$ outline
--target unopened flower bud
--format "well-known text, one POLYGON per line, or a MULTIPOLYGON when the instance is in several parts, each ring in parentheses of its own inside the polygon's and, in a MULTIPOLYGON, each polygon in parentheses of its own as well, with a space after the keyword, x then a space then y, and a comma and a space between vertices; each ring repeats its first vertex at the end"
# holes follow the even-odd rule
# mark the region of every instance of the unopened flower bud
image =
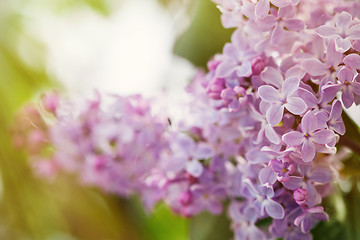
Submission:
POLYGON ((297 204, 302 205, 306 204, 306 202, 308 199, 308 194, 307 190, 306 190, 302 188, 299 188, 295 190, 293 194, 294 200, 295 200, 297 204))
POLYGON ((187 191, 184 192, 180 195, 178 201, 179 199, 179 203, 183 206, 186 206, 190 204, 191 204, 192 200, 192 196, 191 192, 187 190, 187 191))
POLYGON ((252 63, 252 71, 253 75, 259 75, 265 67, 265 62, 264 58, 260 57, 258 57, 254 59, 252 63))

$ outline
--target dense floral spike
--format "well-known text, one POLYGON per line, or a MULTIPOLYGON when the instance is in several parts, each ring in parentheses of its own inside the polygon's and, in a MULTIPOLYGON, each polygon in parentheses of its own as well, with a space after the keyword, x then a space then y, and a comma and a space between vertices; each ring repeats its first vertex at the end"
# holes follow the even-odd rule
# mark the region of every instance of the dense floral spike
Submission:
POLYGON ((221 53, 208 62, 208 73, 199 73, 187 89, 190 98, 182 104, 184 115, 170 116, 166 111, 155 112, 154 107, 162 101, 144 99, 138 95, 127 97, 113 97, 113 103, 104 107, 99 96, 94 100, 73 104, 54 94, 44 96, 42 109, 54 118, 52 123, 46 125, 38 108, 34 107, 24 109, 28 124, 14 130, 14 141, 19 146, 26 146, 39 169, 50 174, 58 169, 78 174, 83 182, 125 196, 135 193, 141 196, 146 207, 150 209, 161 199, 176 212, 187 217, 193 216, 205 210, 215 214, 221 214, 224 202, 231 203, 227 207, 235 239, 311 239, 310 229, 318 222, 329 218, 320 204, 329 193, 334 178, 339 176, 340 160, 346 156, 336 152, 336 145, 341 135, 345 134, 345 127, 341 117, 343 103, 345 108, 360 104, 360 56, 360 4, 355 1, 322 0, 318 1, 298 0, 215 0, 221 12, 224 26, 237 28, 221 53), (257 222, 265 218, 273 218, 271 226, 257 227, 257 222), (54 153, 45 155, 41 148, 54 146, 54 153))

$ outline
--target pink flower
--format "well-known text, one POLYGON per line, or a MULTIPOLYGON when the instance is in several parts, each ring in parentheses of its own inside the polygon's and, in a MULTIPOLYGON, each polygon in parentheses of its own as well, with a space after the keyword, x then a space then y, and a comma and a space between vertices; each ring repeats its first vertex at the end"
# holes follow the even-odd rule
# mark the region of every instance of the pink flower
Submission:
POLYGON ((316 29, 316 33, 320 36, 324 38, 335 39, 335 47, 338 52, 345 52, 351 48, 351 40, 360 40, 360 24, 355 24, 352 20, 352 16, 344 11, 337 15, 336 16, 336 20, 335 27, 327 25, 323 25, 317 28, 316 29))

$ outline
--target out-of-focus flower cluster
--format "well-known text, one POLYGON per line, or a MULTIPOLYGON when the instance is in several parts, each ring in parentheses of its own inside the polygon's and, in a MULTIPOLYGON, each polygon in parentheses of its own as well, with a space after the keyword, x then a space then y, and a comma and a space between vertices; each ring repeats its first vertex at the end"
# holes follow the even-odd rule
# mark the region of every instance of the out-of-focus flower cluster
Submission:
POLYGON ((235 239, 311 239, 310 231, 318 221, 329 219, 321 204, 324 197, 331 193, 331 184, 338 173, 341 157, 337 156, 336 144, 346 130, 342 118, 342 103, 346 109, 353 104, 360 104, 360 55, 360 4, 354 1, 266 0, 255 1, 241 0, 217 0, 224 27, 236 27, 230 42, 225 45, 222 54, 216 55, 208 64, 208 73, 199 73, 187 90, 192 100, 186 107, 188 113, 176 118, 168 116, 166 111, 155 112, 153 106, 160 103, 137 96, 123 97, 113 96, 113 103, 104 107, 99 96, 95 100, 76 103, 65 100, 55 94, 43 96, 43 109, 54 116, 51 124, 45 124, 37 107, 27 110, 27 116, 36 120, 19 130, 27 135, 15 134, 15 142, 28 147, 39 169, 46 173, 61 169, 77 174, 84 182, 124 196, 135 193, 141 196, 146 207, 150 209, 161 199, 176 212, 185 216, 193 216, 205 210, 215 214, 221 214, 225 202, 229 203, 226 209, 232 222, 235 239), (258 221, 266 218, 274 219, 267 228, 256 226, 258 221), (45 157, 41 148, 42 144, 53 147, 52 153, 45 157))

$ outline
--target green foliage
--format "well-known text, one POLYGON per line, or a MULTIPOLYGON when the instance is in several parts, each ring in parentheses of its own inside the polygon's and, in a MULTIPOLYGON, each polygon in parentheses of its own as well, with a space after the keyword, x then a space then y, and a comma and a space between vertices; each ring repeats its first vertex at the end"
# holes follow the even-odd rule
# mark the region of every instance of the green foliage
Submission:
POLYGON ((188 239, 188 227, 189 221, 186 219, 178 215, 175 215, 166 205, 162 203, 158 204, 152 212, 148 213, 144 212, 143 205, 138 198, 133 197, 129 201, 119 200, 126 211, 128 218, 129 223, 137 229, 143 240, 184 240, 188 239))
POLYGON ((216 8, 214 3, 208 0, 200 0, 198 4, 198 10, 189 28, 177 41, 174 48, 174 53, 189 60, 198 67, 205 67, 208 60, 215 54, 221 52, 225 42, 230 42, 230 36, 233 30, 225 29, 222 26, 220 22, 220 11, 216 8))
POLYGON ((207 212, 204 212, 197 216, 191 220, 190 233, 190 240, 228 240, 232 239, 233 235, 232 231, 230 229, 230 221, 225 214, 219 216, 215 216, 207 212))

